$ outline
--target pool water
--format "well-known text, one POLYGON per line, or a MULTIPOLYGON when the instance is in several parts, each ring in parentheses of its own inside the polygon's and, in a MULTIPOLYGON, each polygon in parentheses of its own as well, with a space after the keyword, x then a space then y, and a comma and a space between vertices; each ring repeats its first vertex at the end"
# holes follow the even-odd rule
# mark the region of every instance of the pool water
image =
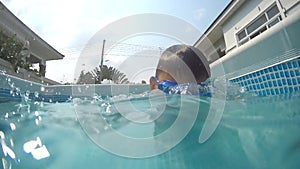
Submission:
MULTIPOLYGON (((221 121, 215 131, 209 139, 203 143, 199 143, 199 136, 209 111, 211 101, 210 97, 170 95, 164 96, 167 103, 162 112, 154 121, 142 123, 133 122, 134 117, 125 115, 117 111, 123 105, 118 103, 131 103, 137 112, 143 112, 150 114, 158 110, 152 107, 160 107, 161 98, 155 96, 149 101, 150 92, 137 95, 108 97, 104 95, 93 100, 75 98, 71 101, 63 103, 50 103, 27 100, 19 102, 15 101, 4 101, 0 103, 0 129, 3 133, 1 139, 2 151, 1 155, 3 168, 26 168, 30 169, 39 168, 51 169, 84 168, 127 169, 142 168, 146 169, 158 168, 171 169, 178 168, 182 169, 231 168, 298 168, 300 164, 300 111, 299 107, 300 99, 299 93, 267 97, 247 96, 227 99, 221 121), (162 153, 148 157, 138 158, 123 157, 110 152, 102 147, 89 130, 94 128, 99 133, 109 134, 106 128, 111 128, 129 137, 142 138, 156 136, 169 129, 175 121, 181 105, 192 104, 199 105, 197 117, 190 131, 177 145, 162 153), (24 144, 31 140, 35 140, 38 138, 45 147, 49 154, 39 159, 24 151, 24 144), (7 151, 7 147, 14 153, 15 157, 7 151), (105 124, 99 120, 104 118, 105 124)), ((111 140, 111 142, 118 143, 120 147, 125 146, 124 150, 137 147, 117 140, 111 140)), ((195 107, 191 106, 183 111, 189 116, 189 113, 195 111, 195 107)), ((127 112, 132 112, 129 107, 127 112)))

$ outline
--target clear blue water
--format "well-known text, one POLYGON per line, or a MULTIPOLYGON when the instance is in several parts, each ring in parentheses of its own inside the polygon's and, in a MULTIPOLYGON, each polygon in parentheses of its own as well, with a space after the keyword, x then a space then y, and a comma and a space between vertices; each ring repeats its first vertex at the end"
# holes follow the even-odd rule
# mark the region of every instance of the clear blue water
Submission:
MULTIPOLYGON (((118 113, 118 108, 125 106, 129 102, 135 107, 137 112, 153 113, 153 107, 160 107, 161 98, 154 97, 149 101, 149 92, 141 95, 106 97, 100 97, 94 100, 85 100, 75 99, 71 102, 61 103, 48 103, 29 101, 18 102, 12 101, 0 102, 0 129, 5 136, 1 143, 3 151, 3 143, 12 150, 17 157, 13 158, 2 151, 2 168, 16 168, 29 169, 40 168, 51 169, 86 168, 125 169, 156 168, 171 169, 178 168, 182 169, 235 168, 298 168, 300 164, 300 111, 299 107, 300 99, 300 94, 265 97, 248 96, 231 97, 226 100, 225 108, 220 123, 210 138, 203 143, 199 143, 199 136, 210 107, 211 97, 206 97, 171 95, 166 96, 167 104, 164 108, 162 113, 156 120, 144 124, 132 122, 132 115, 126 119, 126 115, 118 113), (185 105, 190 104, 200 104, 195 122, 188 134, 174 147, 164 153, 150 157, 138 158, 123 157, 112 153, 102 148, 96 138, 102 134, 109 134, 106 127, 110 127, 126 136, 138 138, 157 136, 170 128, 177 118, 178 112, 182 105, 178 100, 185 105), (23 146, 27 142, 38 137, 46 148, 51 156, 38 160, 29 153, 25 153, 23 146), (91 128, 99 132, 98 136, 91 136, 91 128), (102 124, 100 119, 104 119, 105 123, 102 124)), ((118 143, 120 147, 135 149, 135 145, 117 140, 111 140, 111 142, 118 143)), ((192 106, 183 110, 188 115, 196 109, 192 106)), ((127 112, 133 112, 128 107, 127 112)))

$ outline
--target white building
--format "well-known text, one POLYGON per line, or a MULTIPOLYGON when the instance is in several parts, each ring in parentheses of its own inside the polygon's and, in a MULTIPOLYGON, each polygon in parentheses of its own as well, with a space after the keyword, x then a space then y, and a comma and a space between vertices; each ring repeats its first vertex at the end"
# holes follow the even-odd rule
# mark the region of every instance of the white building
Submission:
POLYGON ((246 90, 255 92, 259 95, 263 96, 287 93, 296 92, 300 91, 300 11, 300 0, 232 0, 194 45, 204 53, 209 61, 212 74, 212 78, 225 77, 225 79, 243 86, 246 90))
POLYGON ((55 82, 45 78, 46 65, 46 61, 52 60, 63 59, 64 55, 63 55, 51 46, 34 32, 28 27, 20 20, 0 1, 0 29, 4 32, 9 36, 14 36, 24 44, 24 48, 29 49, 29 58, 26 59, 34 64, 39 64, 39 70, 42 77, 39 79, 33 79, 33 77, 29 78, 27 75, 15 74, 11 69, 8 63, 3 60, 1 60, 0 64, 0 68, 5 69, 8 74, 12 74, 28 80, 32 80, 37 82, 46 81, 51 84, 55 82))
POLYGON ((212 62, 238 48, 244 44, 250 41, 279 22, 285 19, 290 15, 296 11, 300 9, 299 0, 232 0, 205 32, 194 45, 203 51, 207 56, 209 61, 212 62))

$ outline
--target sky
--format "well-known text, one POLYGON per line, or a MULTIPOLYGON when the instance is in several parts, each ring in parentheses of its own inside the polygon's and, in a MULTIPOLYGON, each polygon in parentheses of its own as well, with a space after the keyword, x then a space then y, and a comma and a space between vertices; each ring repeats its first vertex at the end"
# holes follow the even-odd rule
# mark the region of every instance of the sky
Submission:
MULTIPOLYGON (((83 50, 92 46, 91 40, 100 32, 104 29, 127 18, 132 18, 132 16, 146 14, 154 14, 167 15, 176 18, 194 26, 199 32, 194 36, 196 41, 201 35, 217 17, 231 0, 132 0, 41 0, 2 0, 3 4, 9 9, 31 29, 52 46, 65 56, 63 60, 51 61, 47 61, 46 77, 62 83, 70 82, 74 82, 78 73, 79 68, 85 67, 89 63, 82 60, 83 50)), ((110 65, 128 73, 133 72, 145 72, 140 74, 134 74, 128 75, 130 80, 137 82, 143 80, 148 81, 147 76, 153 74, 153 69, 161 51, 171 45, 178 43, 183 43, 180 39, 164 34, 144 32, 146 33, 135 34, 119 39, 114 39, 106 36, 106 45, 115 47, 105 51, 104 60, 104 64, 110 65), (139 63, 127 58, 131 52, 137 53, 145 58, 136 59, 139 63), (127 70, 135 65, 139 65, 146 70, 134 70, 127 70), (145 52, 149 54, 156 55, 155 59, 147 58, 145 52)), ((173 26, 171 22, 164 20, 164 21, 152 23, 157 27, 161 25, 166 27, 170 24, 169 32, 181 27, 173 26)), ((111 34, 118 34, 120 29, 134 29, 134 27, 142 27, 144 24, 135 24, 133 28, 127 25, 112 30, 111 34)), ((97 48, 101 51, 102 40, 98 39, 97 48)), ((194 42, 186 42, 191 46, 194 42)), ((113 25, 118 27, 118 24, 113 25)))

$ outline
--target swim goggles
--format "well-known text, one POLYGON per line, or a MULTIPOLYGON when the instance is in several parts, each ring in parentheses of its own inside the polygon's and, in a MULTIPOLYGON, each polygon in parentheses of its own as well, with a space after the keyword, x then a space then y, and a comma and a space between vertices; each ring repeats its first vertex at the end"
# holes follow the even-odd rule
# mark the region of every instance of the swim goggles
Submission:
POLYGON ((197 84, 193 83, 189 83, 179 84, 173 81, 168 80, 164 80, 161 82, 160 83, 157 77, 152 77, 154 80, 158 88, 159 89, 168 94, 185 94, 198 95, 209 96, 211 95, 206 84, 204 83, 199 83, 197 84))

